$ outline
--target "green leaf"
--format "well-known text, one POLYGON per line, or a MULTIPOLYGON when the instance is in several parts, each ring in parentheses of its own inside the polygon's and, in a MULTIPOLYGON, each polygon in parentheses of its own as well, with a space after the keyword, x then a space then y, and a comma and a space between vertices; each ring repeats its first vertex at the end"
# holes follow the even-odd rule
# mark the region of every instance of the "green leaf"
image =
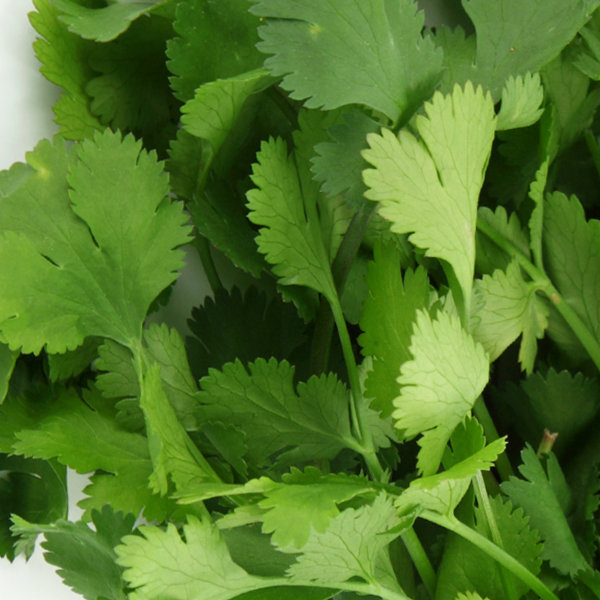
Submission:
MULTIPOLYGON (((446 470, 436 474, 423 477, 413 480, 409 486, 397 499, 396 506, 401 510, 414 507, 420 510, 432 511, 443 515, 450 516, 463 497, 470 485, 472 479, 480 470, 489 470, 497 458, 504 450, 506 443, 506 438, 499 438, 446 470)), ((478 439, 482 435, 477 433, 478 439)))
POLYGON ((400 591, 398 585, 393 578, 393 574, 385 573, 386 558, 388 563, 387 547, 391 541, 412 525, 416 515, 410 513, 400 517, 390 498, 382 492, 375 499, 372 504, 364 505, 357 509, 349 508, 340 513, 330 521, 326 529, 321 532, 313 530, 297 561, 289 568, 288 573, 292 581, 313 581, 333 586, 337 583, 341 584, 353 578, 357 577, 377 588, 389 586, 391 578, 396 591, 400 591))
POLYGON ((561 573, 573 576, 582 570, 589 569, 589 566, 579 549, 568 524, 566 516, 569 492, 562 472, 557 460, 553 454, 549 455, 544 466, 531 447, 527 446, 521 453, 522 465, 518 468, 524 479, 512 477, 500 486, 514 504, 521 507, 529 517, 532 527, 539 532, 544 544, 540 558, 549 561, 550 565, 561 573))
POLYGON ((422 37, 424 15, 416 10, 416 4, 411 0, 399 0, 392 5, 382 0, 354 0, 343 2, 336 0, 311 0, 300 3, 291 3, 280 0, 253 0, 252 13, 268 20, 258 30, 262 40, 257 47, 263 52, 272 55, 264 63, 274 76, 283 76, 282 87, 291 92, 291 98, 304 101, 307 108, 322 108, 327 110, 350 104, 363 104, 383 113, 395 122, 409 118, 419 105, 430 96, 441 74, 442 55, 430 40, 422 37))
POLYGON ((173 27, 178 35, 167 42, 168 69, 173 75, 170 81, 176 97, 185 102, 194 96, 194 92, 199 85, 221 78, 226 79, 262 66, 263 56, 254 48, 259 38, 256 30, 259 23, 259 19, 249 13, 247 0, 223 0, 216 2, 209 0, 185 0, 177 4, 176 17, 173 27))
POLYGON ((363 171, 365 181, 369 189, 365 197, 380 202, 380 214, 392 222, 392 231, 399 233, 411 233, 409 240, 415 245, 426 250, 426 255, 439 258, 450 264, 461 288, 467 313, 473 277, 475 254, 475 236, 478 198, 491 148, 496 123, 491 96, 467 83, 464 90, 456 86, 451 95, 446 96, 436 93, 431 103, 425 105, 426 116, 416 116, 416 128, 420 136, 420 140, 407 130, 401 130, 397 138, 390 130, 383 130, 381 135, 368 135, 370 148, 362 154, 375 168, 363 171))
POLYGON ((475 82, 480 83, 492 91, 493 97, 498 98, 502 87, 509 76, 523 75, 527 72, 535 72, 558 55, 584 25, 598 3, 598 1, 576 0, 567 6, 560 0, 536 0, 524 3, 519 0, 501 0, 491 3, 486 0, 463 0, 462 4, 474 25, 477 35, 476 74, 475 82))
POLYGON ((134 515, 124 515, 120 512, 115 513, 109 505, 103 507, 102 512, 92 510, 92 520, 95 530, 82 521, 75 523, 63 519, 47 525, 29 522, 16 516, 14 518, 13 532, 20 535, 45 534, 46 540, 43 544, 45 560, 56 567, 65 584, 88 600, 96 600, 100 597, 112 600, 127 600, 127 595, 121 576, 121 570, 115 562, 116 555, 113 549, 119 542, 121 538, 131 532, 135 519, 134 515))
MULTIPOLYGON (((438 573, 436 592, 436 600, 455 600, 457 594, 475 589, 483 596, 491 598, 503 598, 506 592, 501 573, 501 567, 491 558, 471 543, 456 535, 452 535, 446 545, 444 555, 438 573)), ((514 509, 511 503, 503 500, 500 496, 490 498, 491 508, 502 539, 504 549, 534 574, 538 574, 541 566, 539 555, 542 549, 537 532, 530 527, 529 520, 520 508, 514 509)), ((481 508, 477 506, 475 510, 476 522, 475 529, 481 534, 490 538, 486 519, 481 508)), ((503 577, 512 577, 514 587, 518 598, 525 594, 528 588, 519 580, 505 572, 503 577)))
POLYGON ((498 116, 497 130, 515 129, 530 126, 539 120, 544 110, 541 106, 544 98, 544 92, 539 73, 532 74, 528 72, 525 76, 519 75, 515 76, 510 75, 504 84, 502 91, 502 100, 501 109, 498 116))
POLYGON ((367 374, 365 393, 368 398, 372 398, 371 404, 372 408, 382 413, 382 417, 388 417, 393 409, 393 401, 398 395, 400 388, 397 380, 401 365, 412 358, 409 347, 413 330, 413 324, 418 309, 426 308, 429 302, 429 284, 427 275, 424 269, 420 268, 415 271, 406 270, 403 277, 400 267, 401 261, 401 253, 393 242, 385 244, 376 244, 374 251, 374 261, 370 263, 367 275, 367 282, 369 289, 360 323, 363 333, 358 340, 362 348, 363 355, 373 357, 372 369, 367 374))
POLYGON ((208 374, 209 367, 220 368, 226 363, 238 359, 245 364, 260 357, 266 358, 273 357, 279 360, 289 359, 295 349, 303 345, 306 340, 306 326, 291 304, 283 302, 278 295, 269 298, 266 293, 258 291, 256 287, 250 285, 243 294, 238 287, 217 291, 214 299, 207 297, 202 306, 193 309, 191 318, 188 323, 192 336, 187 338, 186 345, 195 377, 200 378, 208 374))
POLYGON ((258 162, 253 165, 252 181, 257 187, 247 193, 250 220, 257 225, 262 226, 256 239, 259 250, 273 266, 273 271, 284 285, 300 285, 309 287, 321 293, 330 300, 337 296, 330 268, 328 256, 322 240, 318 221, 309 218, 305 212, 305 200, 293 156, 288 156, 286 144, 281 138, 261 143, 261 149, 257 156, 258 162))
POLYGON ((35 53, 41 64, 41 72, 48 80, 62 88, 64 92, 53 108, 59 128, 59 133, 67 139, 78 140, 92 136, 95 131, 101 128, 100 122, 90 109, 90 99, 85 90, 86 83, 95 75, 89 64, 89 57, 94 45, 69 32, 64 24, 59 21, 59 12, 49 0, 34 0, 34 5, 37 11, 29 14, 31 23, 40 36, 34 43, 35 53))
POLYGON ((10 349, 8 345, 0 342, 0 405, 4 400, 8 392, 9 384, 19 353, 19 352, 10 349))
POLYGON ((154 526, 143 526, 139 529, 141 536, 126 536, 116 550, 119 565, 125 568, 124 579, 135 591, 130 594, 131 600, 157 600, 167 597, 173 600, 190 600, 197 597, 206 600, 229 600, 245 592, 269 586, 264 579, 251 575, 234 563, 216 526, 209 522, 190 516, 183 530, 185 542, 180 536, 175 526, 169 522, 166 531, 154 526))
POLYGON ((259 358, 245 367, 239 360, 224 365, 222 371, 212 370, 200 382, 201 389, 200 400, 202 404, 197 411, 199 422, 220 422, 234 425, 245 434, 248 448, 248 461, 256 467, 274 465, 280 467, 312 460, 332 459, 344 448, 357 449, 357 444, 351 433, 348 409, 348 390, 333 374, 311 377, 307 382, 294 385, 294 368, 286 361, 279 362, 272 358, 268 361, 259 358))
POLYGON ((530 245, 536 266, 543 271, 543 260, 542 243, 544 219, 544 193, 547 183, 548 175, 549 159, 547 158, 537 170, 535 180, 531 183, 529 191, 529 196, 534 203, 534 207, 529 220, 530 240, 530 245))
MULTIPOLYGON (((574 310, 596 339, 600 339, 600 304, 597 298, 597 291, 600 285, 600 221, 593 219, 586 221, 584 210, 576 197, 567 198, 564 194, 556 192, 547 196, 544 214, 544 235, 543 244, 545 264, 547 272, 563 299, 574 310)), ((569 329, 563 334, 563 329, 549 328, 549 334, 562 346, 576 354, 582 352, 578 343, 569 329)))
POLYGON ((442 93, 449 93, 457 83, 462 86, 469 80, 473 81, 476 76, 475 62, 476 50, 476 37, 472 35, 466 35, 464 29, 460 26, 452 28, 446 24, 437 25, 432 37, 435 43, 443 52, 443 73, 439 88, 442 93))
POLYGON ((421 433, 418 467, 420 472, 430 476, 437 471, 447 442, 455 428, 470 411, 487 383, 489 374, 489 363, 484 350, 461 326, 457 317, 441 312, 434 321, 427 312, 420 310, 417 314, 410 346, 412 359, 402 365, 398 382, 401 386, 400 395, 393 401, 396 409, 392 415, 397 428, 402 430, 405 437, 410 438, 421 433))
POLYGON ((171 478, 177 490, 183 490, 203 481, 215 479, 215 475, 179 422, 175 413, 168 401, 161 384, 161 368, 155 362, 144 377, 141 393, 140 404, 145 415, 149 449, 153 465, 153 473, 150 478, 150 487, 155 492, 165 496, 169 489, 168 479, 171 478))
POLYGON ((49 374, 50 380, 55 382, 67 380, 82 373, 92 362, 98 355, 100 340, 94 337, 89 337, 84 340, 83 344, 74 350, 59 354, 48 354, 48 360, 49 374))
POLYGON ((536 293, 536 283, 525 281, 517 264, 514 260, 508 266, 506 271, 498 270, 475 281, 473 293, 474 297, 471 316, 471 333, 476 341, 482 345, 488 354, 491 363, 495 360, 522 334, 519 357, 522 369, 528 374, 532 372, 537 352, 537 340, 542 338, 547 325, 548 307, 536 293))
POLYGON ((245 103, 249 97, 267 88, 272 82, 268 72, 264 69, 257 69, 226 79, 221 79, 201 85, 196 90, 193 98, 182 107, 182 123, 185 129, 190 133, 209 142, 215 154, 227 138, 240 114, 245 103))
POLYGON ((69 152, 62 141, 42 142, 27 158, 35 170, 22 185, 3 201, 0 207, 0 222, 3 233, 0 239, 0 256, 5 265, 0 280, 3 291, 0 307, 3 334, 11 347, 37 353, 44 347, 51 353, 75 349, 87 336, 106 336, 126 345, 139 343, 142 324, 151 302, 167 286, 174 281, 182 264, 182 252, 173 249, 187 241, 189 230, 181 204, 169 201, 167 179, 154 155, 146 153, 135 139, 106 131, 69 152), (25 210, 29 218, 22 219, 25 210))
POLYGON ((72 0, 52 0, 53 4, 61 11, 60 21, 66 24, 69 30, 83 38, 100 42, 107 42, 117 37, 129 27, 130 23, 142 15, 151 11, 156 4, 152 2, 138 2, 118 3, 95 9, 85 7, 72 0))

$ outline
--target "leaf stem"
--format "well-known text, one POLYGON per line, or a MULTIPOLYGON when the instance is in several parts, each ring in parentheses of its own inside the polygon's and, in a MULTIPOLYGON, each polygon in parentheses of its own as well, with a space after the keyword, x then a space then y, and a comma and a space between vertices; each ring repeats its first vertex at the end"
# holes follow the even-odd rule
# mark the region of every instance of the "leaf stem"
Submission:
POLYGON ((206 275, 213 294, 215 294, 224 288, 215 266, 210 249, 210 245, 207 239, 197 232, 192 242, 198 253, 201 260, 204 271, 206 275))
POLYGON ((418 573, 430 597, 433 598, 435 594, 436 583, 437 579, 435 571, 413 527, 411 527, 402 534, 401 538, 418 573))
POLYGON ((557 596, 537 577, 512 556, 492 542, 454 517, 440 514, 432 511, 424 511, 420 517, 437 524, 453 532, 467 540, 476 546, 496 561, 524 583, 532 590, 543 600, 559 600, 557 596))
POLYGON ((556 309, 570 327, 597 367, 600 371, 600 343, 590 331, 578 315, 563 298, 547 276, 531 263, 527 257, 508 240, 483 221, 478 221, 477 227, 484 234, 517 261, 524 270, 532 279, 537 288, 548 297, 556 309))

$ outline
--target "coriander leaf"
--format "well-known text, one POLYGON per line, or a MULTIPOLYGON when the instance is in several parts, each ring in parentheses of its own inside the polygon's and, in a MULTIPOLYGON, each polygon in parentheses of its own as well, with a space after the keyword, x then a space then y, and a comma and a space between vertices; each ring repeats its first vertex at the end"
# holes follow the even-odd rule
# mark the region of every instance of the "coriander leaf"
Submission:
POLYGON ((59 12, 49 0, 34 0, 35 12, 30 13, 29 17, 33 26, 40 36, 34 43, 34 49, 37 57, 41 64, 41 72, 48 80, 62 88, 64 92, 53 108, 60 134, 67 139, 78 140, 92 136, 95 131, 101 128, 99 120, 92 114, 89 105, 91 101, 85 90, 86 83, 95 75, 89 64, 89 57, 94 45, 69 32, 64 24, 59 21, 59 12))
MULTIPOLYGON (((471 543, 456 535, 452 535, 446 544, 444 555, 438 573, 436 592, 436 600, 454 600, 457 593, 475 589, 484 596, 491 598, 501 598, 506 594, 501 573, 501 567, 492 559, 471 543)), ((539 573, 541 563, 539 556, 542 549, 538 533, 530 527, 529 519, 520 508, 514 509, 511 503, 497 496, 490 499, 491 508, 502 539, 504 549, 534 574, 539 573)), ((477 531, 486 537, 490 537, 485 516, 481 508, 477 507, 475 511, 477 531)), ((505 572, 503 577, 512 577, 514 587, 518 598, 525 594, 528 588, 519 580, 505 572)))
POLYGON ((506 79, 511 75, 516 76, 528 72, 534 72, 557 56, 583 26, 599 3, 595 0, 577 0, 567 6, 560 0, 536 0, 524 3, 519 0, 501 0, 491 3, 486 0, 463 0, 462 4, 474 25, 477 36, 476 68, 478 72, 474 82, 483 84, 497 99, 506 79))
POLYGON ((168 401, 161 384, 161 369, 155 362, 144 377, 141 391, 140 404, 145 415, 149 449, 153 465, 153 473, 150 479, 150 487, 155 492, 165 496, 169 489, 168 478, 170 477, 178 490, 189 488, 202 481, 215 479, 215 474, 179 422, 175 413, 168 401))
POLYGON ((87 368, 98 355, 100 340, 94 337, 89 337, 84 340, 83 344, 74 350, 59 354, 48 354, 49 377, 52 382, 63 381, 80 374, 87 368))
POLYGON ((190 133, 209 142, 215 154, 222 145, 232 129, 244 106, 249 97, 269 87, 273 83, 266 69, 257 69, 226 79, 219 79, 202 85, 196 89, 194 97, 183 105, 181 122, 186 130, 190 133))
POLYGON ((447 442, 455 428, 470 411, 488 381, 489 363, 484 350, 461 326, 457 317, 441 312, 434 321, 426 311, 418 310, 410 346, 412 359, 403 363, 398 381, 401 387, 399 396, 394 399, 395 410, 392 414, 397 428, 402 430, 405 437, 410 438, 421 433, 418 467, 420 472, 430 476, 437 471, 447 442))
POLYGON ((547 324, 548 308, 536 294, 536 287, 534 283, 525 281, 517 264, 514 260, 508 266, 506 271, 498 270, 475 281, 473 293, 474 297, 471 316, 471 332, 475 340, 481 344, 489 355, 490 362, 495 361, 509 345, 522 335, 519 357, 522 369, 528 373, 532 372, 537 351, 537 340, 543 337, 547 324))
POLYGON ((403 277, 400 267, 401 261, 401 253, 392 241, 385 244, 376 243, 374 250, 374 261, 369 264, 367 275, 368 294, 365 300, 363 312, 360 323, 363 332, 358 339, 363 355, 373 357, 373 365, 367 376, 365 387, 366 396, 372 399, 371 405, 374 410, 380 411, 384 418, 390 415, 393 409, 393 401, 401 390, 397 380, 400 366, 412 358, 409 348, 417 310, 427 307, 429 300, 429 283, 425 270, 420 268, 415 271, 406 270, 403 277))
POLYGON ((143 526, 139 528, 141 536, 126 536, 116 550, 119 565, 125 568, 123 576, 128 585, 136 590, 130 594, 131 600, 156 600, 167 597, 173 600, 190 600, 197 597, 206 600, 229 600, 245 592, 268 586, 268 580, 251 575, 234 563, 218 530, 212 523, 189 516, 188 521, 183 527, 184 541, 173 524, 169 522, 166 531, 154 526, 143 526))
POLYGON ((173 192, 181 199, 191 200, 201 191, 204 184, 203 174, 207 173, 211 158, 211 150, 210 145, 206 140, 198 138, 190 134, 181 127, 170 141, 168 152, 169 158, 166 163, 166 167, 170 175, 170 181, 173 192))
POLYGON ((425 104, 425 114, 416 117, 416 128, 420 136, 420 140, 407 130, 401 130, 397 138, 390 130, 383 130, 381 135, 370 134, 367 139, 371 148, 363 152, 363 156, 374 168, 363 171, 365 182, 370 189, 366 193, 367 198, 380 202, 380 214, 392 222, 392 231, 399 233, 411 233, 409 240, 418 247, 426 249, 426 255, 439 258, 450 264, 461 288, 467 313, 474 271, 477 204, 486 165, 490 154, 496 123, 491 96, 467 83, 464 90, 456 85, 451 95, 435 94, 431 103, 425 104))
POLYGON ((290 303, 284 303, 278 294, 269 299, 266 293, 258 291, 256 287, 250 285, 243 294, 237 286, 229 290, 218 290, 213 298, 207 297, 202 306, 193 309, 188 325, 192 335, 186 339, 186 345, 194 375, 198 379, 208 374, 209 367, 220 368, 226 363, 233 361, 237 358, 244 364, 261 357, 266 358, 273 357, 279 360, 289 359, 296 349, 302 346, 306 340, 306 326, 290 303))
POLYGON ((544 219, 544 191, 547 184, 549 161, 548 157, 537 170, 535 180, 531 183, 529 191, 529 196, 534 203, 534 207, 529 220, 530 240, 530 245, 536 266, 543 271, 543 261, 542 242, 544 219))
POLYGON ((453 599, 456 600, 490 600, 486 597, 484 598, 478 594, 470 591, 465 592, 467 593, 460 593, 453 599))
POLYGON ((596 81, 600 80, 600 38, 598 37, 597 22, 593 17, 590 23, 578 32, 585 44, 576 48, 573 63, 582 73, 591 79, 596 81))
MULTIPOLYGON (((544 233, 543 246, 546 271, 563 298, 582 320, 596 339, 600 339, 600 304, 598 300, 598 290, 600 286, 600 221, 593 219, 586 221, 585 214, 580 202, 575 196, 568 198, 564 194, 556 192, 547 196, 544 213, 544 233)), ((574 353, 581 353, 579 343, 568 329, 563 335, 561 330, 551 326, 548 333, 565 348, 574 349, 574 353)), ((555 319, 557 315, 551 314, 555 319)))
POLYGON ((259 250, 273 266, 273 271, 284 285, 300 285, 309 287, 323 294, 327 299, 332 300, 337 294, 330 269, 328 256, 324 246, 319 228, 319 222, 307 217, 304 197, 293 156, 288 156, 286 143, 280 138, 261 143, 261 149, 257 155, 258 162, 253 165, 252 181, 257 187, 247 193, 250 220, 257 225, 262 226, 256 239, 259 250))
POLYGON ((150 11, 156 4, 152 2, 122 2, 96 9, 88 8, 77 3, 73 0, 52 0, 53 4, 61 11, 60 21, 66 24, 69 30, 83 38, 100 42, 106 42, 115 38, 126 30, 132 22, 141 15, 150 11))
POLYGON ((329 129, 330 141, 321 142, 315 146, 316 154, 312 160, 312 169, 316 181, 322 183, 321 191, 330 197, 343 194, 347 203, 352 206, 360 205, 365 188, 362 178, 361 171, 366 166, 360 152, 367 147, 366 138, 367 134, 376 132, 379 127, 377 122, 359 110, 353 109, 343 113, 342 121, 335 124, 329 129))
POLYGON ((37 353, 44 347, 52 353, 74 349, 88 336, 106 336, 125 345, 137 344, 149 305, 159 293, 175 279, 177 270, 182 266, 182 253, 173 249, 188 241, 189 229, 181 205, 168 199, 168 181, 154 155, 146 153, 131 136, 125 137, 106 131, 68 151, 59 138, 52 144, 44 140, 27 158, 35 170, 20 187, 4 199, 0 207, 0 222, 3 233, 0 239, 0 258, 7 265, 0 278, 3 291, 0 307, 1 330, 11 347, 37 353))
POLYGON ((512 477, 500 486, 514 504, 521 507, 529 517, 532 527, 538 530, 544 544, 540 558, 549 561, 551 566, 561 573, 573 576, 582 570, 590 568, 578 547, 566 518, 568 488, 558 462, 553 454, 549 455, 544 467, 531 447, 527 446, 521 453, 522 465, 518 468, 524 479, 512 477))
POLYGON ((100 597, 112 600, 126 600, 127 596, 121 576, 121 570, 115 562, 116 555, 113 549, 119 542, 121 538, 131 532, 136 517, 116 512, 108 505, 102 508, 102 512, 92 510, 92 520, 95 531, 82 521, 75 523, 62 519, 48 525, 28 522, 16 516, 14 518, 13 532, 20 535, 45 534, 46 540, 43 544, 45 560, 56 567, 65 584, 88 600, 96 600, 100 597))
POLYGON ((527 127, 538 121, 544 110, 541 106, 544 98, 544 92, 539 73, 528 73, 524 76, 520 75, 515 76, 511 75, 506 80, 502 89, 502 103, 498 117, 497 130, 503 130, 527 127))
POLYGON ((265 65, 275 77, 283 75, 282 87, 291 92, 291 98, 304 101, 307 108, 322 108, 327 110, 350 104, 364 104, 387 115, 393 122, 408 119, 425 98, 429 97, 440 77, 442 56, 431 40, 421 37, 424 19, 412 0, 399 0, 392 5, 381 0, 351 0, 343 3, 338 0, 309 0, 302 3, 291 3, 280 0, 255 0, 251 12, 268 20, 258 29, 262 41, 257 46, 260 51, 273 55, 266 59, 265 65))
POLYGON ((476 74, 475 66, 476 44, 476 39, 474 35, 466 35, 464 29, 459 26, 452 29, 445 24, 436 27, 435 32, 432 36, 435 44, 443 50, 443 70, 441 82, 439 88, 442 93, 451 92, 455 84, 464 85, 467 81, 475 79, 476 74))
MULTIPOLYGON (((382 587, 382 572, 385 568, 386 550, 390 542, 412 525, 416 515, 409 513, 400 517, 390 497, 381 492, 371 504, 362 506, 358 509, 348 508, 333 518, 325 530, 321 532, 313 530, 296 561, 287 571, 292 581, 313 581, 332 586, 357 577, 377 588, 388 586, 390 577, 382 587)), ((391 584, 399 591, 396 581, 391 584)))
POLYGON ((9 384, 19 353, 17 351, 11 350, 8 344, 0 343, 0 404, 3 402, 8 392, 9 384))
POLYGON ((208 375, 201 380, 200 406, 197 412, 199 423, 209 423, 215 421, 234 425, 245 433, 248 450, 247 460, 257 468, 274 464, 279 467, 306 461, 333 458, 344 448, 357 449, 357 444, 351 433, 348 409, 348 389, 332 374, 312 377, 306 382, 294 386, 294 368, 286 361, 279 362, 272 358, 268 361, 260 358, 245 367, 239 360, 224 365, 221 371, 210 369, 208 375))
POLYGON ((403 491, 396 501, 396 506, 403 511, 410 507, 434 512, 450 516, 468 489, 472 478, 481 470, 489 470, 497 458, 504 450, 506 443, 506 438, 500 438, 442 472, 413 480, 407 489, 403 491))
POLYGON ((256 50, 258 18, 249 13, 247 0, 223 0, 216 2, 209 0, 186 0, 178 3, 173 27, 178 35, 167 42, 168 69, 173 75, 170 80, 176 97, 185 102, 194 96, 194 92, 200 84, 222 78, 228 78, 262 66, 263 56, 256 50))

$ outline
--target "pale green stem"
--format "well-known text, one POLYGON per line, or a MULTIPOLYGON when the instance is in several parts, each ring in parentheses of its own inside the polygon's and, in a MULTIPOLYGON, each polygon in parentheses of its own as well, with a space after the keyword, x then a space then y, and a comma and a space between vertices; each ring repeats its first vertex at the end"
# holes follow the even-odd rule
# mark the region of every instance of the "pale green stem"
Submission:
POLYGON ((472 543, 505 568, 537 594, 543 600, 560 600, 545 584, 512 556, 492 542, 454 517, 443 515, 429 511, 425 511, 418 516, 439 525, 457 534, 472 543))
POLYGON ((430 561, 422 545, 413 528, 411 527, 401 536, 402 540, 429 595, 432 599, 434 597, 437 579, 436 574, 430 561))

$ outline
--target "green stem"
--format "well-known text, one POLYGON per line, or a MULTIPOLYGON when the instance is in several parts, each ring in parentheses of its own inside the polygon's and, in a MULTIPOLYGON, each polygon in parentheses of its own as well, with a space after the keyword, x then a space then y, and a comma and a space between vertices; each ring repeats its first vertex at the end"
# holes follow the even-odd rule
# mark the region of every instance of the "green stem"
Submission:
MULTIPOLYGON (((503 540, 494 515, 485 485, 481 471, 479 471, 474 478, 473 483, 478 504, 482 509, 493 541, 499 548, 504 549, 503 540)), ((500 574, 505 592, 508 600, 518 600, 519 597, 515 588, 513 580, 508 575, 504 569, 500 569, 500 574)))
POLYGON ((589 128, 584 131, 584 138, 593 161, 598 175, 600 176, 600 148, 595 137, 589 128))
POLYGON ((424 511, 420 517, 439 525, 453 532, 467 540, 476 546, 496 561, 524 583, 532 590, 543 600, 559 600, 557 596, 538 578, 512 556, 492 542, 454 517, 442 515, 429 511, 424 511))
POLYGON ((567 304, 547 276, 542 272, 519 250, 508 240, 483 221, 478 221, 477 228, 517 261, 524 270, 532 279, 537 288, 545 293, 559 313, 567 323, 588 353, 598 369, 600 370, 600 344, 573 309, 567 304))
POLYGON ((404 544, 430 597, 434 597, 437 579, 435 571, 422 545, 413 528, 411 527, 401 536, 404 544))
POLYGON ((276 85, 269 87, 267 94, 270 99, 274 102, 289 122, 293 129, 298 128, 298 116, 296 110, 290 102, 288 97, 284 95, 280 88, 276 85))
MULTIPOLYGON (((474 413, 484 430, 488 443, 494 441, 500 437, 489 412, 481 395, 476 402, 473 408, 474 413)), ((496 462, 496 468, 502 480, 507 481, 509 477, 514 475, 514 471, 504 451, 498 458, 496 462)))
POLYGON ((203 268, 213 293, 214 294, 223 289, 223 285, 221 281, 215 266, 210 249, 210 245, 207 239, 201 235, 197 233, 194 239, 193 244, 197 250, 202 263, 203 268))

